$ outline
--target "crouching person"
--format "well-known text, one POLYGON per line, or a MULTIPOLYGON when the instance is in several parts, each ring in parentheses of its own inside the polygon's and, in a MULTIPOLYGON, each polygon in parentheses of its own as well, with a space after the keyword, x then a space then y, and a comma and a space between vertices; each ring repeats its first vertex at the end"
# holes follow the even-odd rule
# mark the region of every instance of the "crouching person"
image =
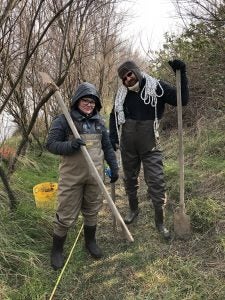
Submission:
POLYGON ((84 230, 85 246, 89 253, 95 258, 101 258, 103 254, 96 242, 96 233, 97 217, 102 205, 101 191, 97 182, 89 168, 87 163, 81 151, 81 147, 86 146, 89 153, 100 175, 103 177, 104 164, 104 158, 111 169, 111 182, 115 182, 118 178, 118 167, 115 154, 103 121, 99 113, 101 106, 100 98, 95 86, 86 82, 79 85, 72 100, 70 115, 82 139, 76 139, 73 135, 64 115, 60 115, 53 120, 48 136, 46 146, 49 151, 55 154, 63 156, 59 169, 58 207, 56 213, 54 222, 53 239, 53 244, 51 254, 51 265, 56 270, 62 268, 64 263, 63 248, 69 228, 74 224, 77 219, 80 212, 82 213, 84 221, 84 230))

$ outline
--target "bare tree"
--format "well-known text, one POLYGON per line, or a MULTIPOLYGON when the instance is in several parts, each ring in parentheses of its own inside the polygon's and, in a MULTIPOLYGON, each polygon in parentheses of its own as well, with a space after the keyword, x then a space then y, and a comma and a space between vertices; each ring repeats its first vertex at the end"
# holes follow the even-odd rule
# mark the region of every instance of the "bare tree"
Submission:
POLYGON ((224 25, 225 21, 224 10, 224 1, 222 0, 192 0, 188 1, 180 0, 173 0, 174 5, 177 9, 178 14, 183 18, 187 18, 191 20, 192 22, 197 20, 198 21, 203 21, 209 23, 213 22, 216 26, 220 27, 224 25))
POLYGON ((11 12, 16 6, 19 2, 19 0, 12 0, 10 1, 1 1, 0 6, 1 15, 0 16, 0 27, 4 26, 3 25, 6 21, 6 20, 11 13, 11 12))
MULTIPOLYGON (((157 60, 154 64, 160 66, 161 72, 160 77, 169 78, 169 73, 167 61, 173 57, 177 57, 186 61, 190 88, 190 96, 191 100, 185 111, 186 124, 195 125, 202 117, 208 120, 224 113, 224 74, 225 62, 224 58, 225 38, 225 31, 224 27, 225 19, 225 6, 224 1, 212 0, 207 0, 195 1, 197 0, 183 1, 178 0, 173 1, 177 8, 177 13, 184 20, 188 20, 186 28, 184 28, 183 33, 178 36, 171 34, 166 37, 167 41, 162 50, 159 51, 157 60)), ((168 121, 164 117, 164 122, 168 121)), ((167 123, 171 126, 171 122, 167 123)))
POLYGON ((106 59, 121 42, 116 40, 117 36, 119 20, 113 22, 113 15, 115 15, 115 7, 112 1, 101 0, 63 1, 53 2, 49 0, 40 0, 38 1, 20 1, 8 18, 2 33, 0 59, 2 71, 0 106, 0 113, 5 109, 14 119, 22 138, 16 152, 16 156, 12 161, 9 168, 9 175, 14 171, 18 156, 25 153, 31 134, 41 147, 36 127, 34 131, 36 119, 44 120, 48 129, 49 115, 53 115, 57 112, 57 108, 53 101, 47 103, 52 93, 45 93, 37 76, 38 71, 48 71, 59 87, 61 86, 66 100, 70 98, 77 84, 87 78, 98 86, 102 93, 104 79, 110 67, 110 59, 112 64, 113 58, 106 59), (98 63, 100 67, 96 69, 96 58, 99 58, 98 63), (85 65, 88 61, 89 68, 85 69, 85 65), (98 46, 94 45, 94 41, 98 41, 98 46))
POLYGON ((9 205, 11 210, 12 210, 16 208, 16 203, 17 205, 16 199, 14 193, 11 188, 8 180, 4 170, 0 164, 0 177, 2 181, 4 187, 8 196, 9 200, 9 205))
MULTIPOLYGON (((30 134, 31 133, 39 112, 50 97, 52 92, 43 95, 43 89, 40 84, 35 83, 35 78, 38 82, 37 76, 39 69, 47 69, 56 81, 58 86, 62 85, 72 64, 76 50, 79 44, 79 36, 82 30, 87 13, 94 1, 81 1, 75 5, 74 6, 71 0, 70 5, 63 6, 47 5, 43 11, 44 15, 41 14, 40 5, 35 11, 34 17, 28 37, 25 34, 25 43, 26 47, 25 51, 28 57, 30 52, 33 52, 33 56, 24 72, 24 76, 20 78, 21 92, 19 95, 18 88, 11 95, 15 97, 18 111, 14 110, 14 105, 8 105, 9 111, 15 116, 22 131, 22 140, 18 147, 16 155, 11 164, 9 170, 9 174, 11 174, 15 168, 15 164, 19 155, 26 145, 30 134), (79 23, 73 26, 77 26, 76 33, 73 44, 70 44, 69 52, 67 45, 67 37, 72 29, 69 25, 75 17, 79 19, 79 23), (33 105, 30 110, 31 115, 27 114, 25 107, 28 108, 28 103, 33 105), (66 17, 64 16, 64 24, 61 14, 67 7, 66 17), (51 14, 53 16, 47 23, 45 14, 48 10, 48 19, 51 14), (32 78, 33 82, 32 88, 27 86, 31 79, 27 80, 27 78, 32 78), (35 26, 34 20, 38 19, 38 25, 35 26), (51 51, 46 51, 51 47, 51 51), (43 64, 44 60, 48 62, 43 64), (19 111, 21 115, 17 115, 19 111), (53 25, 53 20, 55 21, 53 25)), ((13 82, 10 91, 10 93, 13 89, 13 82)), ((27 19, 25 15, 25 20, 27 19)))

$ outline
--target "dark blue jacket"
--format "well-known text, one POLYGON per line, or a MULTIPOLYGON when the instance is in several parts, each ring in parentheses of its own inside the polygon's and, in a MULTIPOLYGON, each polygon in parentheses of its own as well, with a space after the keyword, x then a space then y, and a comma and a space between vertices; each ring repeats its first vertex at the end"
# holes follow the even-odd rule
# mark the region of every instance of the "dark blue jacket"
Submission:
MULTIPOLYGON (((97 91, 93 85, 85 82, 80 85, 76 91, 75 95, 72 99, 72 106, 70 114, 79 134, 102 134, 102 139, 101 141, 102 145, 102 149, 104 153, 104 157, 109 166, 111 170, 114 174, 118 171, 118 167, 115 154, 111 144, 107 130, 101 117, 98 112, 101 107, 100 99, 99 99, 97 91), (96 105, 97 106, 92 116, 86 116, 79 112, 77 108, 77 104, 79 99, 88 95, 93 96, 98 98, 96 105)), ((74 154, 76 150, 72 147, 71 142, 69 138, 73 134, 64 115, 58 115, 53 121, 51 125, 46 144, 46 147, 51 153, 59 155, 70 155, 74 154)))

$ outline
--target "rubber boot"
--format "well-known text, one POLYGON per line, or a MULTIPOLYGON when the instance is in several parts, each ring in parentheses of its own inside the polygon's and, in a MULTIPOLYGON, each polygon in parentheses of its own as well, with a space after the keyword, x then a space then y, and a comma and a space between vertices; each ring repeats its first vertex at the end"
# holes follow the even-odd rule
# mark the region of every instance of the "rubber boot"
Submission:
POLYGON ((62 237, 60 237, 54 234, 53 237, 53 244, 51 252, 51 265, 55 271, 62 268, 64 264, 63 249, 64 244, 66 239, 66 236, 62 237))
POLYGON ((97 244, 96 241, 95 237, 96 231, 96 225, 94 226, 90 226, 84 225, 84 230, 85 246, 88 251, 92 257, 96 258, 97 259, 101 258, 103 255, 102 251, 101 250, 97 244))
POLYGON ((169 230, 164 226, 164 209, 161 207, 155 207, 155 224, 157 229, 162 236, 165 240, 169 240, 171 238, 169 230))
POLYGON ((126 216, 124 220, 125 224, 131 224, 135 219, 138 215, 139 214, 139 210, 138 208, 134 210, 130 210, 126 216))
POLYGON ((134 194, 128 195, 129 205, 130 210, 129 211, 124 219, 125 224, 131 224, 135 219, 138 215, 139 214, 138 201, 137 197, 137 193, 136 190, 134 194))

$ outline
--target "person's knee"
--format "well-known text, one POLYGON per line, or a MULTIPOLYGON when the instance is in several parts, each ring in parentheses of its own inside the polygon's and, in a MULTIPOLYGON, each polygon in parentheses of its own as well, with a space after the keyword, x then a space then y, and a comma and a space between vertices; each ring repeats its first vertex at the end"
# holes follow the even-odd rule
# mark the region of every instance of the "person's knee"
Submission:
POLYGON ((95 226, 97 224, 98 218, 98 212, 94 212, 96 213, 88 214, 83 213, 84 225, 91 226, 95 226))
POLYGON ((57 236, 62 237, 66 236, 69 229, 69 227, 61 226, 60 227, 57 223, 54 227, 53 233, 57 236))

